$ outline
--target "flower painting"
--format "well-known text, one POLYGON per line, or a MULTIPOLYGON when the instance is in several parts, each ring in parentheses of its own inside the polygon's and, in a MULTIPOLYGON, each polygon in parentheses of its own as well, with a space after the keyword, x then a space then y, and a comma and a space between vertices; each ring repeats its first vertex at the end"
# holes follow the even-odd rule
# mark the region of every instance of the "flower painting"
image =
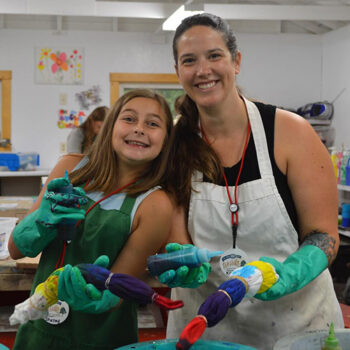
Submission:
POLYGON ((86 115, 84 111, 80 111, 60 109, 58 113, 58 119, 57 124, 58 128, 62 129, 73 128, 78 128, 85 120, 86 115))
POLYGON ((35 78, 37 83, 42 84, 83 84, 83 65, 84 53, 82 48, 65 48, 44 47, 35 49, 35 78))

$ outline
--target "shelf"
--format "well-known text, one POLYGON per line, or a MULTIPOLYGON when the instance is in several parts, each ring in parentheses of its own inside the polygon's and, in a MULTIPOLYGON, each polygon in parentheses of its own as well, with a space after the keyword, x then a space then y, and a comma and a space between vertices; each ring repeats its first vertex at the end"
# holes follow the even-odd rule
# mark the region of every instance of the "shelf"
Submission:
POLYGON ((347 191, 349 191, 350 193, 350 186, 344 185, 337 184, 339 185, 337 185, 338 189, 338 190, 347 191))
POLYGON ((0 171, 0 177, 31 177, 48 176, 50 172, 50 170, 48 169, 36 169, 38 170, 26 171, 0 171))
POLYGON ((316 126, 320 125, 325 126, 330 126, 331 124, 331 120, 323 120, 311 119, 307 119, 305 118, 311 125, 316 126))
POLYGON ((338 227, 338 232, 339 234, 350 238, 350 230, 345 230, 341 228, 338 227))

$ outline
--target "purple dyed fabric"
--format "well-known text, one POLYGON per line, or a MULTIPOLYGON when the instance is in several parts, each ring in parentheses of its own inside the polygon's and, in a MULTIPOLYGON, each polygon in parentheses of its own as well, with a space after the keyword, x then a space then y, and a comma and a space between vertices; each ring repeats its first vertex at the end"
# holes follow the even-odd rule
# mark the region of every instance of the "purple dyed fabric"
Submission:
POLYGON ((226 294, 220 291, 217 291, 209 296, 202 304, 199 309, 197 314, 205 316, 208 322, 208 327, 213 327, 220 321, 224 318, 229 308, 237 305, 244 297, 246 292, 246 288, 244 284, 241 280, 237 279, 233 279, 226 281, 219 286, 218 289, 225 290, 230 296, 232 300, 232 305, 230 300, 226 294))
POLYGON ((205 316, 208 322, 207 326, 212 327, 218 323, 219 321, 223 319, 226 314, 228 310, 230 305, 230 301, 228 297, 224 293, 217 291, 209 296, 202 304, 199 309, 197 314, 205 316))
MULTIPOLYGON (((123 299, 133 301, 142 304, 147 304, 152 302, 152 297, 155 291, 144 282, 132 276, 125 274, 114 273, 110 280, 108 289, 114 294, 123 299)), ((97 289, 102 290, 106 289, 105 284, 106 280, 111 272, 103 267, 91 264, 80 264, 77 265, 86 281, 94 285, 97 289)))

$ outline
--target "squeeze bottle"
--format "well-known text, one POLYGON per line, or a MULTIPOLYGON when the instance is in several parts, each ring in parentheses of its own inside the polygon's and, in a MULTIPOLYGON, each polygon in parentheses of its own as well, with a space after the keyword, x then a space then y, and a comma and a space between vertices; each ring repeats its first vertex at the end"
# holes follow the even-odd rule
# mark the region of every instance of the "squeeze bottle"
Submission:
POLYGON ((327 339, 325 340, 325 344, 326 345, 322 346, 322 350, 341 350, 343 349, 339 346, 339 342, 337 338, 335 337, 334 332, 334 326, 333 321, 330 326, 329 335, 327 339))
MULTIPOLYGON (((57 229, 58 235, 59 238, 67 242, 71 241, 74 237, 76 229, 75 224, 76 226, 76 221, 71 219, 63 219, 58 225, 57 229)), ((73 192, 73 186, 70 182, 68 185, 61 188, 60 188, 59 192, 62 193, 72 194, 73 192)), ((64 176, 68 178, 68 172, 66 171, 64 176)))
POLYGON ((159 254, 153 255, 148 257, 147 262, 149 273, 153 276, 157 276, 166 271, 172 269, 176 269, 184 265, 191 267, 196 267, 200 266, 204 262, 209 262, 212 257, 223 254, 223 251, 209 251, 208 249, 204 248, 199 249, 198 247, 191 247, 175 251, 169 253, 159 254))

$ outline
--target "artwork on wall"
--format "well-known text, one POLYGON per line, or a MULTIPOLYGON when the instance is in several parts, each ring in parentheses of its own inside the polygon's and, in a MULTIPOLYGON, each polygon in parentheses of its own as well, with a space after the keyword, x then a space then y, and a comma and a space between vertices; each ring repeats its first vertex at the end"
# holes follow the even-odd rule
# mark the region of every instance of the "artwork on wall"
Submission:
POLYGON ((66 84, 75 85, 83 83, 83 78, 84 66, 83 62, 84 58, 84 50, 81 48, 67 48, 45 47, 43 48, 39 47, 35 49, 35 82, 39 84, 66 84))
POLYGON ((86 115, 83 110, 77 111, 73 110, 69 111, 64 109, 60 109, 59 112, 58 120, 57 125, 60 129, 72 128, 76 128, 80 126, 85 120, 86 115))
POLYGON ((90 106, 97 105, 102 101, 101 96, 100 98, 101 90, 99 86, 91 86, 93 87, 89 89, 75 94, 75 96, 79 103, 81 109, 86 110, 88 110, 90 106))

